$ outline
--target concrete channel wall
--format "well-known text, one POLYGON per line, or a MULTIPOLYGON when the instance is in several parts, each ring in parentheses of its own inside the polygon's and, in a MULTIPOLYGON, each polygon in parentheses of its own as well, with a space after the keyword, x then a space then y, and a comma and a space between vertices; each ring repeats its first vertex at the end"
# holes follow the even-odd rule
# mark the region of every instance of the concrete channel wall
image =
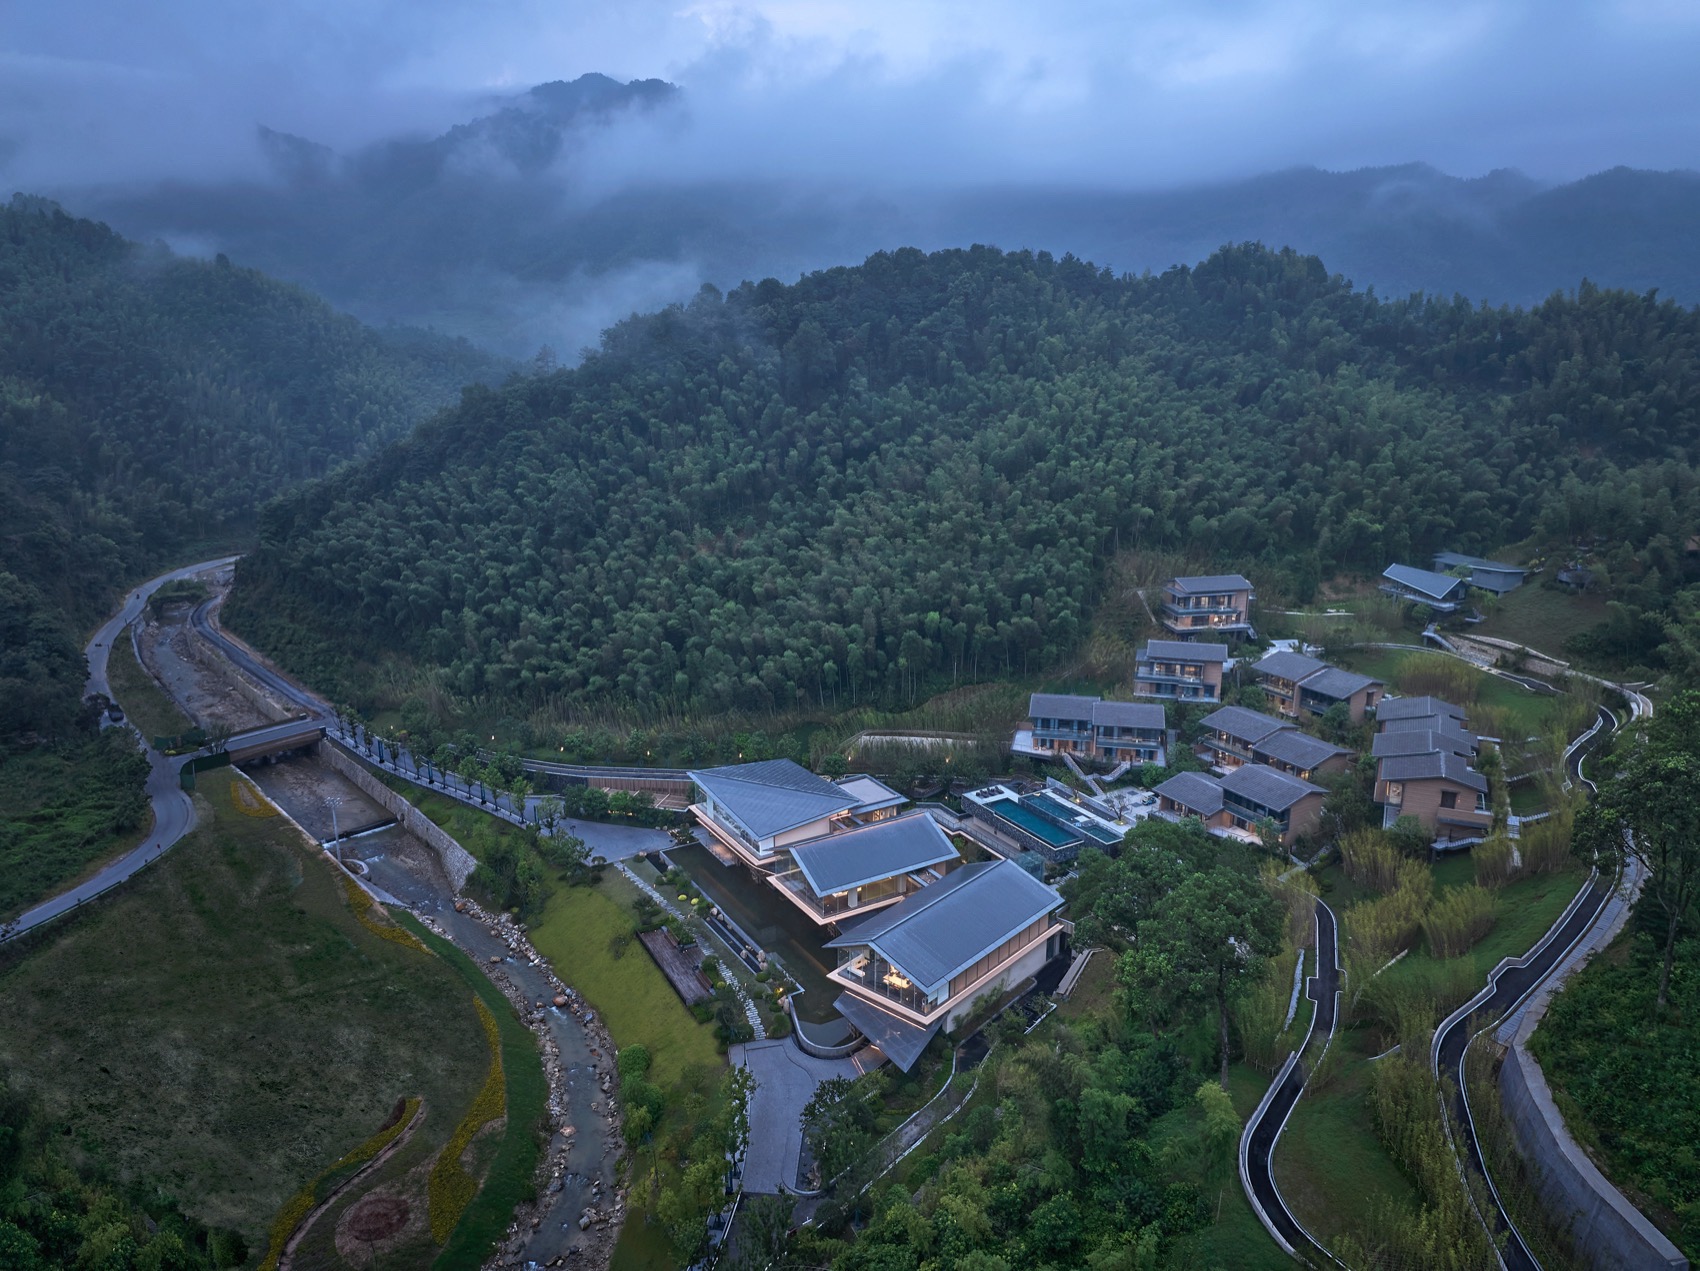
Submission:
POLYGON ((336 771, 347 778, 366 795, 390 812, 404 829, 428 845, 437 855, 455 891, 460 892, 476 866, 476 861, 462 846, 415 807, 403 796, 380 781, 366 768, 343 750, 339 744, 327 737, 320 745, 320 756, 336 771))
POLYGON ((1535 1168, 1543 1201, 1557 1214, 1574 1216, 1572 1232, 1577 1249, 1590 1265, 1603 1271, 1666 1271, 1677 1268, 1687 1271, 1690 1264, 1680 1251, 1603 1176, 1565 1129, 1542 1070, 1523 1046, 1521 1036, 1506 1053, 1499 1079, 1502 1101, 1521 1151, 1535 1168))

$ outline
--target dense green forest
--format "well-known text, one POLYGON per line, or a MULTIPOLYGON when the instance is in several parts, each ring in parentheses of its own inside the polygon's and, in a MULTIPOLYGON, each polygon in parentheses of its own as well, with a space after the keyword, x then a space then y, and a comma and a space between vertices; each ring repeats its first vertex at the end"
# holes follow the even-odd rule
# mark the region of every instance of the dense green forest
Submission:
POLYGON ((975 250, 887 253, 786 286, 771 280, 620 324, 583 366, 467 393, 459 407, 373 459, 283 497, 264 512, 261 549, 242 563, 230 620, 353 703, 372 704, 373 678, 350 668, 375 654, 441 670, 429 686, 433 702, 561 714, 587 708, 762 712, 904 703, 955 683, 1056 667, 1077 648, 1117 553, 1176 552, 1255 573, 1265 590, 1306 601, 1322 579, 1448 548, 1483 552, 1534 536, 1565 552, 1582 539, 1621 610, 1596 641, 1619 659, 1689 671, 1698 567, 1685 542, 1700 521, 1700 492, 1689 460, 1700 412, 1700 315, 1656 298, 1585 287, 1526 311, 1419 297, 1390 303, 1354 289, 1315 259, 1246 245, 1156 277, 1119 278, 1075 259, 975 250))
POLYGON ((83 679, 79 632, 107 610, 117 587, 160 562, 180 563, 178 553, 251 534, 256 506, 279 491, 401 435, 424 416, 452 400, 462 384, 500 374, 501 366, 468 345, 416 332, 375 333, 305 293, 228 263, 187 260, 125 240, 102 224, 70 217, 49 202, 19 196, 0 211, 0 741, 72 732, 83 679))

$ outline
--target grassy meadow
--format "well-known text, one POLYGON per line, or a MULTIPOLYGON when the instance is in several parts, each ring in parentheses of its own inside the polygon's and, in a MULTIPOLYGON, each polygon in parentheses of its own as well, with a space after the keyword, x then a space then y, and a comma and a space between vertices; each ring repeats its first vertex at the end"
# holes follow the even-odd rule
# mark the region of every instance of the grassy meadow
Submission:
MULTIPOLYGON (((490 1060, 467 969, 376 932, 382 918, 357 919, 339 874, 280 817, 254 814, 258 801, 233 793, 239 779, 227 770, 202 774, 196 799, 200 827, 161 862, 70 925, 7 959, 0 969, 0 997, 9 1025, 0 1035, 0 1063, 14 1082, 64 1123, 66 1134, 120 1177, 167 1190, 204 1222, 237 1229, 258 1259, 279 1210, 307 1183, 382 1126, 399 1098, 423 1098, 422 1123, 382 1172, 415 1168, 443 1145, 484 1081, 490 1060)), ((340 1267, 322 1223, 303 1246, 301 1266, 340 1267)), ((509 1084, 526 1080, 523 1062, 512 1061, 509 1084)), ((524 1098, 509 1097, 515 1111, 527 1111, 524 1098)))

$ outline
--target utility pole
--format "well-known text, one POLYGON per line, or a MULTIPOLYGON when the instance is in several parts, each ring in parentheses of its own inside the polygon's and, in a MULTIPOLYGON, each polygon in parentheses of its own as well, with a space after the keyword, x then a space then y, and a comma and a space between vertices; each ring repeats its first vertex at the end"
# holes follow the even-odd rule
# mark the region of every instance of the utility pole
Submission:
POLYGON ((345 800, 338 796, 327 797, 326 802, 330 809, 333 820, 333 843, 338 863, 342 865, 343 859, 338 825, 337 810, 345 800))

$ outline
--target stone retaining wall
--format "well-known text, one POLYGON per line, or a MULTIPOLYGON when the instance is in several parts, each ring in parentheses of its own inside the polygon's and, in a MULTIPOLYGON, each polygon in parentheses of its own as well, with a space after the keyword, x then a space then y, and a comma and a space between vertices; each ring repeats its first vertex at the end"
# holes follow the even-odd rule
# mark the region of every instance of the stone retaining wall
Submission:
POLYGON ((328 736, 320 745, 319 752, 327 764, 392 814, 403 828, 432 848, 456 892, 461 891, 477 864, 476 860, 452 837, 435 824, 398 792, 388 787, 328 736))

